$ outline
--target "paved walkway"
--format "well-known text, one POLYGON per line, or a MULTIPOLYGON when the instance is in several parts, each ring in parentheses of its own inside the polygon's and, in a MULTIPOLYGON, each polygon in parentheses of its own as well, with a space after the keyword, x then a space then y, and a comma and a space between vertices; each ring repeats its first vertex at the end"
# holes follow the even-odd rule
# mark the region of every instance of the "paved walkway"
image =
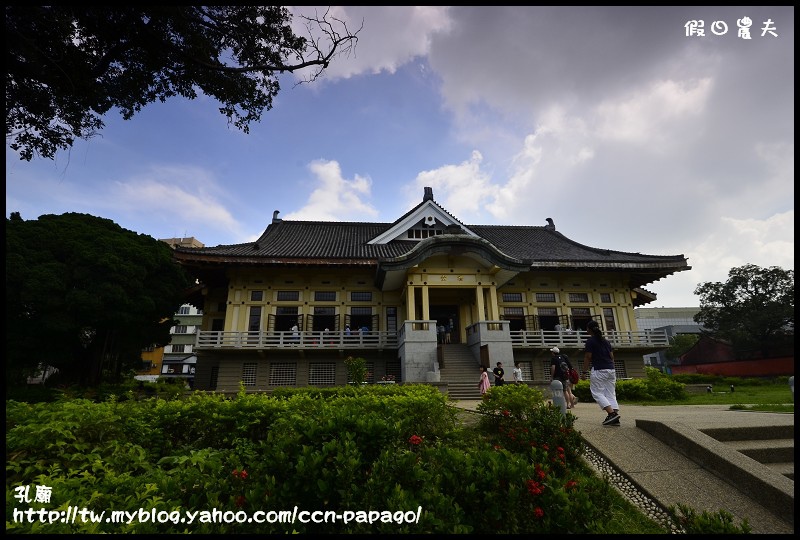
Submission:
MULTIPOLYGON (((728 406, 622 406, 620 427, 603 426, 602 421, 606 414, 594 402, 578 404, 571 412, 576 416, 575 427, 582 435, 587 444, 603 457, 642 491, 664 508, 682 503, 698 512, 726 510, 738 521, 747 519, 753 533, 772 534, 794 534, 793 525, 775 515, 755 500, 642 429, 636 427, 636 420, 655 421, 681 429, 698 430, 706 428, 763 426, 770 425, 794 425, 794 414, 731 411, 728 406)), ((479 401, 457 401, 459 407, 474 410, 479 401)), ((793 513, 789 521, 793 524, 793 513)))

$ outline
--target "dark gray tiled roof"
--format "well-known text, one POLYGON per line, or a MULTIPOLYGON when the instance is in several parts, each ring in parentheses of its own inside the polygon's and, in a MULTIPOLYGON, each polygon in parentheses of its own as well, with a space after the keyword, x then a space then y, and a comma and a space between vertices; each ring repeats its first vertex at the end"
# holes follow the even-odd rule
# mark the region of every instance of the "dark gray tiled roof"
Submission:
MULTIPOLYGON (((282 221, 270 225, 256 242, 252 243, 199 248, 177 248, 176 252, 203 255, 203 259, 220 257, 226 259, 246 258, 251 259, 320 259, 331 260, 342 259, 381 260, 390 259, 406 253, 418 243, 410 241, 395 241, 381 245, 370 245, 369 241, 392 227, 393 223, 282 221)), ((645 264, 686 261, 682 255, 662 256, 623 252, 591 247, 576 242, 545 226, 466 225, 470 229, 494 245, 505 254, 525 262, 604 263, 640 263, 645 264)))

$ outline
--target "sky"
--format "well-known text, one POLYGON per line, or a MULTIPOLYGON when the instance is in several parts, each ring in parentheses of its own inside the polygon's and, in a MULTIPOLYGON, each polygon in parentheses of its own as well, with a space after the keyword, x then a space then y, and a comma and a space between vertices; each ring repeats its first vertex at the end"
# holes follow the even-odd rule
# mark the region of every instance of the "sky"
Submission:
MULTIPOLYGON (((246 134, 228 125, 215 100, 204 96, 149 105, 127 122, 111 110, 99 135, 51 158, 24 162, 6 144, 6 215, 16 211, 25 219, 77 211, 109 219, 127 229, 157 238, 194 237, 209 247, 250 242, 262 235, 277 209, 281 219, 391 223, 422 201, 425 186, 432 188, 435 201, 466 225, 543 225, 552 217, 557 230, 574 241, 597 248, 655 255, 685 255, 691 268, 644 286, 659 297, 646 307, 697 307, 700 299, 693 292, 701 282, 727 282, 729 269, 747 264, 794 270, 794 8, 789 6, 645 6, 597 7, 333 6, 329 15, 346 22, 352 32, 361 27, 354 52, 335 59, 319 80, 305 85, 285 78, 273 106, 246 134), (703 21, 703 35, 686 35, 688 21, 703 21), (738 21, 749 22, 749 40, 739 37, 738 21)), ((311 5, 291 8, 297 14, 314 14, 311 5)), ((306 31, 296 16, 297 33, 306 31)))

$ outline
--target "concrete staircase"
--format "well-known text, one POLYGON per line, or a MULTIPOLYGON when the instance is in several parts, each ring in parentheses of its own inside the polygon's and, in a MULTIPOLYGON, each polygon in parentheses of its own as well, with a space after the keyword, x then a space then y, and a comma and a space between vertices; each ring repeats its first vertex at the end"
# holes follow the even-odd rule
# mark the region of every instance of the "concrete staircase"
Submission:
POLYGON ((740 492, 751 497, 793 526, 794 522, 794 425, 767 425, 755 427, 729 427, 693 429, 680 423, 669 425, 655 421, 636 419, 636 427, 644 430, 727 482, 740 492))
POLYGON ((458 400, 477 400, 481 399, 478 385, 480 374, 478 361, 467 346, 463 344, 442 344, 441 346, 443 354, 443 365, 440 369, 440 380, 447 383, 448 395, 452 398, 458 400))
POLYGON ((762 427, 704 429, 703 432, 716 440, 762 464, 794 481, 794 426, 764 426, 762 427))

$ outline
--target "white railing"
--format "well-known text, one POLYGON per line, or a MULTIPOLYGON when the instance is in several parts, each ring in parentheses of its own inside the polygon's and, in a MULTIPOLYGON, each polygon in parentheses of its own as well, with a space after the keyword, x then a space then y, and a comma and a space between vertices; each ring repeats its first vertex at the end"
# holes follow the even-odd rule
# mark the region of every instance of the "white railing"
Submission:
MULTIPOLYGON (((535 348, 556 346, 566 348, 582 348, 589 335, 586 331, 555 331, 541 330, 537 331, 511 330, 510 335, 513 347, 528 347, 535 348)), ((604 337, 616 348, 658 347, 669 348, 669 341, 665 330, 644 330, 642 331, 609 331, 604 333, 604 337)))
POLYGON ((254 331, 250 332, 201 331, 197 333, 195 350, 227 348, 242 349, 266 349, 295 348, 318 349, 390 349, 398 347, 397 332, 379 331, 355 332, 348 334, 344 332, 302 331, 295 333, 291 331, 269 332, 254 331))
MULTIPOLYGON (((273 332, 256 332, 198 331, 194 350, 221 349, 275 349, 288 348, 323 349, 389 349, 398 348, 400 340, 399 335, 404 340, 409 338, 409 330, 403 324, 399 332, 381 331, 354 332, 348 335, 344 332, 302 331, 296 334, 291 331, 273 332)), ((584 331, 544 331, 510 330, 509 335, 514 348, 549 348, 555 346, 562 348, 582 348, 589 334, 584 331)), ((669 341, 665 330, 644 330, 642 331, 610 331, 603 334, 615 348, 669 348, 669 341)), ((412 321, 412 330, 418 326, 435 345, 436 338, 429 321, 412 321)), ((479 325, 472 325, 468 330, 468 341, 481 339, 481 329, 479 325)), ((503 323, 507 325, 507 321, 497 321, 503 323)), ((487 329, 494 329, 490 324, 487 329)))

